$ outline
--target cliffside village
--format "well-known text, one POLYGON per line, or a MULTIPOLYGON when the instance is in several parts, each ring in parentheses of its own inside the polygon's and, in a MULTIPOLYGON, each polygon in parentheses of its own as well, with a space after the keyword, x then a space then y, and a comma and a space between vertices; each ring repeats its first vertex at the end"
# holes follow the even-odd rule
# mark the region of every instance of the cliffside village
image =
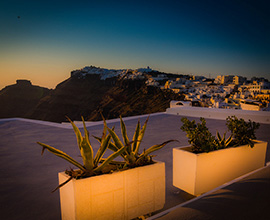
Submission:
POLYGON ((215 108, 227 108, 249 110, 259 110, 270 111, 270 83, 267 79, 260 77, 253 77, 249 80, 245 77, 233 75, 220 75, 213 79, 207 78, 203 76, 179 75, 162 73, 158 71, 152 70, 149 66, 146 68, 140 68, 135 70, 127 69, 122 69, 118 70, 112 69, 108 69, 92 66, 88 66, 71 72, 71 77, 83 78, 89 74, 99 74, 101 80, 106 80, 107 78, 118 77, 125 79, 146 79, 146 84, 149 86, 156 86, 164 89, 171 90, 176 93, 180 93, 185 97, 183 101, 188 101, 187 103, 182 102, 182 105, 186 105, 215 108))
MULTIPOLYGON (((185 96, 185 100, 189 101, 189 105, 196 106, 218 108, 226 108, 250 110, 264 110, 269 111, 270 91, 270 83, 268 79, 262 78, 254 77, 249 80, 246 77, 230 75, 220 75, 213 79, 209 79, 203 76, 184 76, 174 79, 168 79, 166 75, 161 74, 156 77, 152 77, 148 79, 147 84, 154 86, 160 86, 161 89, 169 89, 177 93, 181 93, 185 96), (163 85, 158 82, 166 82, 163 85)), ((185 105, 184 101, 181 105, 185 105)))

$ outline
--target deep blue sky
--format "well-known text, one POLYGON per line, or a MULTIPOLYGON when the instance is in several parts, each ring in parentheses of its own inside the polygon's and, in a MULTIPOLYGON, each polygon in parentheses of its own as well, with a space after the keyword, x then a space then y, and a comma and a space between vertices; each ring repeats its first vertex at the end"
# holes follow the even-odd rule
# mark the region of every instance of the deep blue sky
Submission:
POLYGON ((166 72, 212 76, 228 74, 240 75, 248 77, 255 76, 263 76, 269 78, 270 72, 270 2, 257 0, 251 1, 234 0, 214 1, 209 0, 165 1, 111 1, 107 0, 91 1, 26 1, 10 0, 0 3, 0 64, 1 88, 6 85, 14 83, 16 78, 26 78, 32 80, 33 84, 52 87, 69 76, 71 70, 83 67, 87 65, 93 65, 108 68, 136 68, 149 66, 154 69, 166 72))

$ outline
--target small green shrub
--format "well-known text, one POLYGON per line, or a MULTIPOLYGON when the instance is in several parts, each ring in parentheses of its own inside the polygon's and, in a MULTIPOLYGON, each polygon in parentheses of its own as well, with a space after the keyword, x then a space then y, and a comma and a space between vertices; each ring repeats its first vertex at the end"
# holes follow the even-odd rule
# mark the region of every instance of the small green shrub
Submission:
POLYGON ((196 124, 195 120, 190 121, 185 117, 184 117, 180 120, 184 123, 183 124, 180 129, 187 133, 186 134, 189 140, 188 139, 189 145, 190 143, 192 147, 192 151, 195 153, 207 152, 212 151, 217 149, 217 145, 215 139, 215 138, 211 133, 206 126, 206 122, 204 118, 200 118, 201 123, 196 124))
POLYGON ((248 122, 244 121, 245 120, 241 118, 239 119, 235 116, 229 116, 226 120, 226 124, 231 133, 233 137, 233 141, 232 141, 234 146, 238 146, 247 144, 251 147, 254 147, 254 143, 252 140, 256 139, 255 132, 260 126, 260 124, 255 122, 252 122, 250 119, 248 122))
POLYGON ((208 152, 229 147, 235 147, 247 144, 251 147, 255 146, 253 140, 256 139, 255 130, 259 128, 260 124, 252 121, 245 122, 243 118, 239 119, 235 116, 230 116, 226 119, 226 123, 228 130, 232 133, 226 140, 226 134, 225 132, 222 138, 218 131, 217 132, 216 138, 213 136, 206 126, 206 122, 204 118, 200 118, 201 123, 196 124, 195 120, 190 121, 185 117, 182 118, 183 125, 181 126, 181 130, 185 131, 188 138, 188 141, 192 147, 191 151, 195 153, 208 152))

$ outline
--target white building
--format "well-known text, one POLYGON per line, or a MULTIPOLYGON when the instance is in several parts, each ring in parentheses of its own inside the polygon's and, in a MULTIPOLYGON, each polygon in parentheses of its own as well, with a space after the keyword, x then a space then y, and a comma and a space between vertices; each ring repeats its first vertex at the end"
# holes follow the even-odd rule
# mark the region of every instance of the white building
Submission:
POLYGON ((259 82, 259 83, 256 81, 254 81, 253 84, 250 84, 246 85, 247 89, 251 92, 256 93, 262 93, 263 90, 268 90, 269 88, 269 83, 263 82, 259 82))
POLYGON ((232 75, 220 75, 218 76, 217 76, 214 82, 217 84, 225 84, 232 83, 234 78, 234 76, 232 75))
POLYGON ((237 85, 241 85, 248 79, 246 77, 238 76, 234 76, 233 79, 233 84, 237 85))

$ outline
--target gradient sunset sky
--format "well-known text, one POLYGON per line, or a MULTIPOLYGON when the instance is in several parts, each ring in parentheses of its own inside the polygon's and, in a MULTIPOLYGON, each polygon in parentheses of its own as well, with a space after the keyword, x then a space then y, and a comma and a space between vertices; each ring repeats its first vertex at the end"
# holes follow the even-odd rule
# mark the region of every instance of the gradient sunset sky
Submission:
POLYGON ((249 77, 260 76, 270 79, 270 1, 252 0, 239 0, 229 1, 210 0, 162 1, 157 0, 117 1, 102 0, 88 1, 81 0, 75 1, 58 1, 42 0, 28 1, 10 0, 0 2, 0 89, 7 85, 14 84, 17 79, 31 79, 32 84, 52 88, 70 76, 72 70, 91 65, 107 68, 129 68, 133 69, 149 66, 153 69, 165 72, 212 76, 231 74, 249 77))

